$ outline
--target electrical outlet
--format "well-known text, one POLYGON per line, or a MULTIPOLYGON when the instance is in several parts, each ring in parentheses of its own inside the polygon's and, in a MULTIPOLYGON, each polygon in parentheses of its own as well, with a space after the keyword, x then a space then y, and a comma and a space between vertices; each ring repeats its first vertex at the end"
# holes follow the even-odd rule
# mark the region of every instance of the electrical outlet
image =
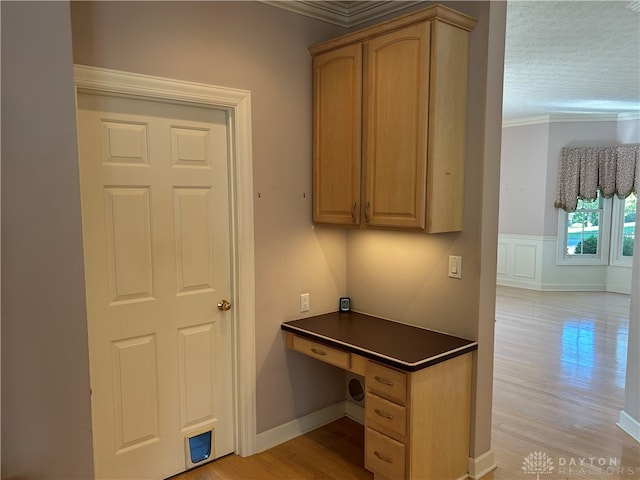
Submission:
POLYGON ((304 294, 300 294, 300 312, 305 312, 309 311, 310 307, 310 294, 308 293, 302 293, 304 294))
POLYGON ((449 255, 449 266, 448 277, 460 279, 462 278, 462 256, 455 256, 449 255))

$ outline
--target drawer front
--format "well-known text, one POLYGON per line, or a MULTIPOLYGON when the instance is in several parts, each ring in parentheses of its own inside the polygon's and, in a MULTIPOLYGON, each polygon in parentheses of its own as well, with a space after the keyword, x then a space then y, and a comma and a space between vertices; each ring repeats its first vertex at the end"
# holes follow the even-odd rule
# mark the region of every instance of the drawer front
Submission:
POLYGON ((350 353, 330 347, 320 343, 294 335, 292 343, 292 349, 333 365, 337 366, 343 369, 350 369, 350 353))
POLYGON ((365 467, 369 470, 391 480, 405 479, 405 445, 375 431, 366 427, 365 448, 365 467))
POLYGON ((406 408, 371 393, 366 393, 365 412, 366 425, 395 438, 402 439, 406 434, 406 408))
POLYGON ((385 398, 403 403, 406 401, 406 391, 407 375, 404 373, 379 364, 374 362, 369 361, 367 365, 366 384, 367 389, 380 395, 385 398))

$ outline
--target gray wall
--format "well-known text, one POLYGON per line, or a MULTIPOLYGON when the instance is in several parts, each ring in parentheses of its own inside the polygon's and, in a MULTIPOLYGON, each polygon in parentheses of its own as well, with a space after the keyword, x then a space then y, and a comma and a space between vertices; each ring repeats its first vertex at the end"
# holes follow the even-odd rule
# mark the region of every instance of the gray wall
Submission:
POLYGON ((544 235, 545 216, 547 199, 546 194, 548 154, 549 123, 504 128, 502 136, 502 154, 500 188, 500 212, 499 217, 500 233, 505 234, 534 235, 539 236, 544 235))
POLYGON ((2 477, 85 479, 93 477, 90 402, 82 247, 69 6, 67 2, 1 2, 2 62, 2 213, 2 477))
POLYGON ((381 231, 350 231, 348 238, 348 291, 357 310, 478 340, 480 345, 475 361, 474 395, 471 456, 478 456, 490 450, 493 355, 493 327, 495 316, 495 290, 501 121, 505 4, 500 2, 451 2, 450 6, 475 17, 478 21, 470 36, 470 58, 465 173, 464 223, 462 232, 432 235, 381 231), (447 278, 448 255, 463 256, 462 280, 447 278))
MULTIPOLYGON (((472 454, 480 455, 490 448, 495 262, 498 207, 500 120, 505 4, 501 2, 451 2, 454 7, 479 18, 471 37, 470 77, 465 228, 463 233, 428 236, 419 234, 375 232, 346 232, 340 229, 314 227, 311 223, 311 61, 306 47, 343 32, 337 27, 256 2, 71 2, 71 30, 61 10, 54 16, 46 9, 38 13, 38 23, 29 17, 11 18, 12 31, 25 56, 32 55, 38 67, 55 63, 55 75, 41 76, 63 108, 56 127, 68 128, 67 137, 60 137, 63 163, 52 166, 49 155, 33 155, 29 161, 41 168, 46 180, 66 181, 65 190, 52 192, 53 185, 44 184, 48 208, 71 213, 60 220, 56 236, 63 236, 67 243, 53 246, 47 240, 38 273, 48 279, 63 271, 69 298, 73 298, 73 342, 67 357, 76 373, 71 391, 57 386, 60 400, 72 402, 56 409, 57 420, 47 416, 39 423, 26 418, 27 430, 79 423, 86 429, 74 448, 52 449, 53 454, 73 462, 86 453, 89 460, 76 467, 83 471, 90 467, 91 444, 88 419, 86 334, 75 142, 69 37, 73 31, 73 59, 76 63, 251 90, 252 96, 255 214, 257 412, 258 433, 343 399, 343 372, 285 350, 279 323, 298 317, 298 294, 311 292, 311 314, 335 310, 337 297, 349 293, 355 306, 363 310, 479 339, 481 344, 476 365, 472 454), (446 278, 446 257, 450 252, 464 256, 463 281, 446 278), (378 252, 400 260, 395 269, 373 251, 367 257, 360 249, 387 239, 391 248, 377 245, 378 252), (359 280, 370 270, 386 273, 368 280, 366 291, 359 280), (50 47, 62 43, 67 53, 51 57, 50 47), (51 37, 45 44, 32 43, 44 31, 51 37), (377 301, 383 294, 391 299, 389 305, 377 301)), ((37 315, 32 326, 54 334, 60 325, 48 327, 48 315, 37 315)), ((16 201, 13 210, 25 225, 35 216, 16 201)), ((26 331, 5 332, 3 325, 3 369, 6 365, 4 345, 26 331)), ((35 457, 25 462, 37 466, 41 456, 20 444, 19 453, 35 457)), ((16 377, 20 367, 13 368, 18 391, 32 388, 30 382, 16 377)), ((20 178, 12 188, 17 192, 30 187, 29 178, 20 178)), ((14 129, 25 137, 31 117, 14 129)), ((12 75, 21 99, 26 86, 18 85, 19 71, 12 75)), ((62 372, 51 372, 50 381, 62 381, 62 372)), ((26 296, 12 293, 21 309, 26 296)), ((3 465, 7 460, 7 439, 3 437, 3 465)), ((3 248, 27 249, 3 240, 3 248)), ((22 268, 35 268, 29 258, 23 258, 22 268)), ((19 240, 27 245, 33 240, 25 233, 19 240)), ((12 461, 9 467, 19 473, 21 465, 12 461)), ((5 5, 3 1, 3 41, 5 33, 5 5)), ((33 148, 42 148, 47 142, 36 141, 33 148)), ((11 276, 21 276, 16 263, 11 276)), ((24 345, 23 350, 33 357, 33 349, 24 345)), ((42 213, 37 220, 49 220, 42 213)))
MULTIPOLYGON (((640 424, 640 255, 636 254, 633 259, 632 288, 628 337, 625 390, 624 407, 624 411, 635 420, 636 424, 640 424)), ((640 235, 636 234, 634 241, 634 252, 640 252, 640 235)), ((636 219, 640 214, 640 209, 637 205, 636 214, 636 219)))
POLYGON ((260 432, 344 399, 343 372, 286 350, 280 328, 281 322, 299 317, 299 293, 311 292, 311 314, 335 310, 337 299, 346 292, 345 233, 340 230, 313 229, 311 221, 311 58, 306 50, 308 45, 343 32, 341 28, 255 2, 72 2, 71 11, 75 63, 243 89, 251 90, 255 209, 257 428, 260 432))

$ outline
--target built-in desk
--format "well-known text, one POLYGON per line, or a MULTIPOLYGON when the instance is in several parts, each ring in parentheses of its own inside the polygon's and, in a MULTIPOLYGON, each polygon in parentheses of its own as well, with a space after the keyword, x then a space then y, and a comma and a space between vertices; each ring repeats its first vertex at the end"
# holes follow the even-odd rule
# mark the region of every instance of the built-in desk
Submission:
POLYGON ((472 352, 478 348, 476 342, 450 335, 354 312, 346 313, 336 312, 282 323, 288 348, 365 377, 365 467, 376 474, 376 478, 437 480, 466 478, 469 441, 472 352))

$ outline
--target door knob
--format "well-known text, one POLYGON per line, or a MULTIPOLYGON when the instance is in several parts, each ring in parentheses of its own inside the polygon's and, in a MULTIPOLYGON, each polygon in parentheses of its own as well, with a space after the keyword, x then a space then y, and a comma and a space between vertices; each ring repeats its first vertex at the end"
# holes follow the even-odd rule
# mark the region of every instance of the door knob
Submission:
POLYGON ((226 311, 230 310, 231 306, 231 303, 225 299, 221 299, 217 304, 217 308, 222 311, 226 311))

